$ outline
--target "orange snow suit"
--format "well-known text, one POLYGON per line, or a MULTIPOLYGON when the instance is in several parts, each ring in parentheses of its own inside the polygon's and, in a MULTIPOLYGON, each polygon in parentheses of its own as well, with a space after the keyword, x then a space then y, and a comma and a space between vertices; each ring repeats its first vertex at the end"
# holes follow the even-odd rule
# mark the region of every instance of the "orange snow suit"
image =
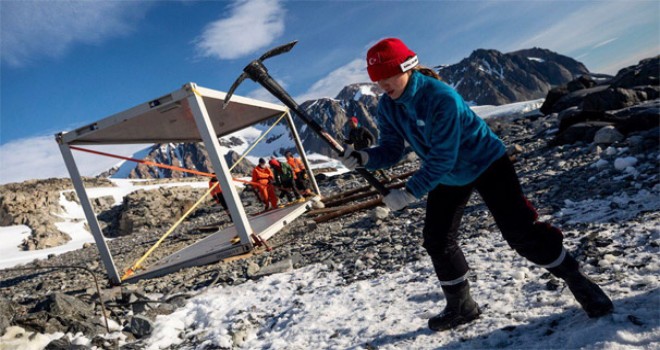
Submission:
POLYGON ((277 208, 278 203, 278 199, 275 193, 275 189, 271 182, 274 180, 274 175, 270 168, 257 166, 254 169, 252 173, 252 182, 261 184, 261 186, 257 186, 257 190, 261 199, 266 206, 267 210, 269 207, 269 203, 272 208, 277 208))
POLYGON ((305 171, 305 168, 300 158, 288 157, 286 158, 287 162, 291 167, 293 171, 296 176, 294 179, 301 175, 298 175, 298 174, 305 171))

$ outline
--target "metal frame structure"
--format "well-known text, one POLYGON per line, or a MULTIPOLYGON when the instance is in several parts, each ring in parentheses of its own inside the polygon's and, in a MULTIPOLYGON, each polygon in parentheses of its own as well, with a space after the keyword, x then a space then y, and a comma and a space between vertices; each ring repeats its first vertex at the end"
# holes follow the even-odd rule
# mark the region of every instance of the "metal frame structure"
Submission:
MULTIPOLYGON (((205 264, 252 250, 253 246, 250 236, 257 233, 263 240, 267 239, 289 222, 303 214, 309 203, 305 203, 289 208, 279 209, 262 217, 249 219, 242 205, 227 164, 222 154, 218 138, 279 115, 285 112, 298 152, 307 168, 311 169, 299 137, 287 108, 284 106, 233 95, 231 102, 225 109, 222 104, 227 93, 197 86, 195 83, 188 83, 171 93, 71 131, 58 133, 55 137, 87 220, 109 278, 113 284, 121 284, 122 281, 91 204, 71 150, 70 146, 81 145, 134 144, 175 142, 204 142, 235 225, 219 232, 162 260, 149 270, 126 280, 131 281, 166 274, 184 267, 205 264), (236 244, 230 242, 236 235, 241 241, 236 244), (209 251, 209 246, 215 247, 209 251)), ((317 194, 319 190, 314 178, 310 173, 311 182, 317 194)))

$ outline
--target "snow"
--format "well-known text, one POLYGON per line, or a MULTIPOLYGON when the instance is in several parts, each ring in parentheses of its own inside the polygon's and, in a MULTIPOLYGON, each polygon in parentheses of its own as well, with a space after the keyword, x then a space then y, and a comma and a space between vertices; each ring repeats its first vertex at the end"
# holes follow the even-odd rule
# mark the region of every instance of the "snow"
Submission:
MULTIPOLYGON (((505 78, 503 74, 503 68, 500 66, 496 67, 500 69, 494 69, 496 68, 492 67, 488 61, 482 59, 481 61, 483 64, 478 66, 478 70, 479 70, 489 75, 496 75, 499 79, 504 80, 505 78)), ((478 81, 477 80, 477 85, 478 85, 482 82, 478 81)))
MULTIPOLYGON (((120 162, 116 165, 120 168, 113 174, 112 178, 128 178, 129 175, 132 169, 133 170, 135 166, 135 162, 125 161, 120 162)), ((132 155, 131 157, 137 159, 144 159, 148 154, 151 148, 152 147, 148 147, 132 155)))
POLYGON ((542 106, 544 99, 538 99, 536 100, 521 102, 500 106, 487 105, 475 106, 469 107, 482 118, 484 119, 500 117, 512 115, 521 115, 535 111, 542 106))
POLYGON ((372 96, 377 97, 377 94, 374 93, 371 85, 360 85, 358 90, 355 95, 354 98, 355 101, 359 101, 362 96, 372 96))
MULTIPOLYGON (((566 201, 564 207, 545 219, 578 224, 581 230, 565 230, 567 248, 574 250, 584 236, 584 229, 614 243, 602 249, 617 251, 612 247, 623 247, 624 254, 607 254, 595 265, 583 265, 587 274, 599 283, 615 302, 615 313, 601 318, 589 319, 566 289, 554 291, 547 290, 545 272, 517 255, 502 239, 498 232, 485 232, 461 243, 471 265, 472 295, 482 308, 483 315, 473 322, 445 332, 431 332, 426 325, 428 319, 443 310, 444 298, 428 257, 408 264, 399 271, 377 276, 367 269, 362 271, 364 279, 347 285, 337 273, 321 263, 232 286, 207 288, 170 315, 156 317, 153 334, 142 344, 145 349, 162 349, 185 344, 185 339, 193 337, 206 340, 196 349, 215 348, 263 349, 438 349, 510 348, 515 349, 660 349, 660 309, 658 244, 660 237, 660 185, 651 190, 642 189, 635 193, 618 193, 608 197, 575 202, 566 201)), ((16 247, 30 231, 26 226, 0 227, 0 267, 5 268, 79 248, 85 242, 93 242, 91 235, 83 229, 82 210, 76 203, 67 201, 62 194, 60 201, 64 208, 59 228, 72 236, 72 241, 63 246, 46 250, 23 252, 16 247)), ((184 185, 207 187, 207 182, 170 183, 165 185, 142 185, 139 181, 114 179, 116 187, 88 188, 90 198, 112 195, 118 204, 126 194, 139 189, 184 185)), ((62 335, 58 333, 0 339, 1 348, 41 349, 51 340, 62 335)), ((472 107, 484 118, 503 115, 513 110, 528 111, 543 100, 497 107, 489 106, 472 107)), ((312 162, 326 160, 315 167, 332 165, 345 172, 338 162, 319 155, 309 155, 312 162)), ((615 168, 626 169, 635 165, 636 159, 616 158, 615 168)), ((88 338, 72 335, 77 344, 88 344, 88 338)), ((124 339, 116 330, 110 337, 124 339)), ((621 150, 609 149, 605 153, 618 154, 621 150)), ((595 163, 599 170, 607 164, 595 163)), ((11 334, 22 331, 11 328, 11 334)))
POLYGON ((545 60, 537 57, 527 57, 528 60, 534 61, 542 63, 546 61, 545 60))
POLYGON ((464 78, 462 78, 455 84, 450 84, 450 85, 453 89, 457 89, 461 84, 463 82, 464 78))
MULTIPOLYGON (((46 259, 50 254, 58 255, 72 250, 79 249, 86 243, 94 243, 93 235, 84 228, 85 218, 82 206, 73 201, 65 200, 64 191, 60 193, 60 204, 63 208, 63 213, 58 215, 64 221, 55 223, 57 228, 71 237, 70 241, 63 245, 51 248, 29 251, 20 250, 19 246, 23 240, 28 237, 31 231, 28 226, 22 225, 6 226, 0 227, 0 268, 7 268, 31 262, 36 259, 46 259)), ((208 182, 196 182, 172 183, 157 185, 141 185, 142 180, 112 179, 116 187, 106 187, 90 188, 86 190, 90 200, 101 197, 110 196, 114 198, 114 205, 120 204, 126 195, 140 189, 150 190, 160 187, 170 187, 186 185, 196 188, 207 188, 208 182)))
MULTIPOLYGON (((473 297, 480 302, 484 312, 480 319, 451 331, 435 333, 427 329, 425 322, 443 308, 444 300, 429 257, 409 264, 400 271, 363 280, 345 286, 339 274, 319 264, 245 283, 237 286, 212 288, 188 301, 186 305, 170 315, 157 317, 154 331, 147 343, 147 349, 164 349, 184 342, 178 334, 203 334, 210 344, 219 347, 250 349, 310 348, 329 349, 362 349, 370 347, 381 349, 437 349, 507 348, 524 349, 660 349, 660 328, 658 322, 658 263, 627 272, 626 279, 601 283, 606 292, 613 296, 616 310, 613 314, 597 319, 589 319, 567 290, 556 292, 546 291, 542 275, 546 271, 530 265, 503 244, 493 246, 492 237, 480 237, 467 244, 467 249, 479 249, 479 254, 472 254, 472 269, 479 277, 472 284, 473 297), (647 284, 655 287, 647 291, 631 288, 635 284, 647 284), (479 246, 497 248, 490 253, 479 246)), ((641 223, 631 225, 630 230, 638 233, 651 232, 658 238, 657 218, 655 224, 641 223)), ((609 224, 602 227, 601 235, 622 243, 618 225, 609 224)), ((622 258, 609 255, 599 267, 605 271, 615 269, 623 263, 622 258)), ((634 259, 652 258, 656 255, 657 251, 637 252, 634 259)), ((589 265, 586 273, 598 278, 599 272, 589 265)))

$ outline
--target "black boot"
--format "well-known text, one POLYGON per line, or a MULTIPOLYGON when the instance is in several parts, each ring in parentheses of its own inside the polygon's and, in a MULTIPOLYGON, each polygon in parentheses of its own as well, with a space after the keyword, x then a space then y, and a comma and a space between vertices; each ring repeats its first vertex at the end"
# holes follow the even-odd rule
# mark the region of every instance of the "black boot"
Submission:
POLYGON ((568 253, 559 266, 547 269, 555 276, 564 280, 568 286, 571 292, 590 318, 595 318, 603 316, 612 312, 613 308, 613 304, 609 297, 603 292, 601 288, 580 271, 577 261, 571 256, 568 253))
POLYGON ((443 291, 447 302, 445 309, 439 314, 429 319, 428 325, 431 330, 438 331, 450 329, 462 324, 467 323, 475 319, 481 314, 478 306, 469 293, 469 285, 466 280, 457 285, 449 286, 442 286, 443 291))

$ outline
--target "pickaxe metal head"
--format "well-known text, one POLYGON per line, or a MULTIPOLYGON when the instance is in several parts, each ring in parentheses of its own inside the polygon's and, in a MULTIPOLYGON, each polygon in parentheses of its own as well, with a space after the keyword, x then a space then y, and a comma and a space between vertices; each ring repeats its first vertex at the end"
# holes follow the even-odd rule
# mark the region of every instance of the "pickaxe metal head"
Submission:
POLYGON ((291 42, 274 48, 268 51, 262 55, 257 59, 253 61, 244 68, 244 72, 240 75, 232 85, 227 94, 223 102, 223 108, 224 110, 227 106, 231 97, 238 86, 248 77, 254 80, 256 79, 245 72, 252 67, 258 66, 265 70, 265 68, 262 63, 266 59, 285 53, 289 51, 296 45, 298 41, 296 40, 291 42))

